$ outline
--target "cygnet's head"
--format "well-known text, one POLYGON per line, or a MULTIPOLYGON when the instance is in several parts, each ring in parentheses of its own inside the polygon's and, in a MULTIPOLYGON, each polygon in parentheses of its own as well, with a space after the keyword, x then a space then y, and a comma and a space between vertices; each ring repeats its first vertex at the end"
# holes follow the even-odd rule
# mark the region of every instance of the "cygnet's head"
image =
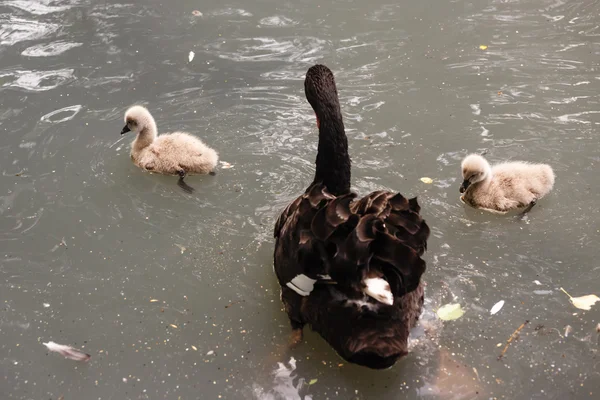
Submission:
POLYGON ((476 154, 471 154, 464 159, 461 164, 463 178, 463 182, 460 188, 460 193, 464 193, 470 185, 484 180, 491 175, 491 167, 485 158, 476 154))
POLYGON ((131 131, 135 133, 139 133, 145 129, 150 129, 155 128, 155 123, 149 111, 143 106, 136 105, 131 107, 126 111, 124 119, 126 125, 122 128, 121 135, 131 131))

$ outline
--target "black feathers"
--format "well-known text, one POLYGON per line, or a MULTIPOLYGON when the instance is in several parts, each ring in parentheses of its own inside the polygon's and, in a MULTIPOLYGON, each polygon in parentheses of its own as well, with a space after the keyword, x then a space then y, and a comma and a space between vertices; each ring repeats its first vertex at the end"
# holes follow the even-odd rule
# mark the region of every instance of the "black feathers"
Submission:
POLYGON ((426 249, 430 230, 422 217, 416 198, 408 200, 402 194, 378 190, 356 201, 356 195, 350 192, 351 162, 333 73, 323 65, 310 67, 305 80, 305 91, 307 99, 315 112, 319 129, 319 142, 314 181, 305 192, 287 207, 276 222, 274 234, 276 240, 274 256, 274 268, 282 289, 281 297, 297 338, 301 337, 301 329, 309 323, 345 360, 372 368, 387 368, 408 352, 408 334, 420 315, 424 299, 420 280, 426 266, 421 257, 426 249))
POLYGON ((313 274, 330 275, 334 281, 347 283, 347 291, 359 293, 361 289, 361 283, 369 273, 380 272, 383 277, 390 282, 394 296, 399 296, 416 289, 425 270, 425 263, 420 257, 424 252, 429 234, 428 226, 416 210, 418 206, 415 198, 404 202, 401 195, 383 191, 374 192, 357 201, 352 202, 356 196, 352 193, 338 197, 331 196, 323 185, 315 184, 287 208, 277 222, 275 236, 283 239, 287 252, 281 255, 294 260, 293 264, 299 267, 297 274, 304 273, 304 269, 312 270, 313 274), (312 265, 301 265, 311 259, 312 265), (319 261, 306 255, 313 254, 319 261), (325 255, 326 260, 321 260, 321 254, 325 255), (325 269, 325 261, 330 267, 325 269), (317 263, 322 270, 316 269, 317 263))

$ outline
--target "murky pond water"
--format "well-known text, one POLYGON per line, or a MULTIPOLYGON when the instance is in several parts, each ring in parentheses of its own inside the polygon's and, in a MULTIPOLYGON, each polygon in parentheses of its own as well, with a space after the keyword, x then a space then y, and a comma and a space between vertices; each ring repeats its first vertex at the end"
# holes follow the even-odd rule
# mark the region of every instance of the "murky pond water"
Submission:
POLYGON ((0 397, 12 399, 335 399, 579 399, 600 397, 600 366, 596 326, 600 320, 600 306, 584 311, 573 307, 561 287, 574 296, 600 293, 599 234, 600 1, 390 1, 170 1, 4 0, 0 2, 0 301, 0 397), (303 96, 303 73, 316 62, 326 63, 336 74, 353 162, 353 188, 361 193, 384 188, 418 196, 432 231, 428 254, 426 308, 410 355, 388 371, 373 371, 346 364, 317 336, 307 331, 306 342, 293 351, 282 350, 290 331, 272 268, 272 228, 279 211, 311 182, 317 139, 313 112, 303 96), (485 150, 491 160, 521 159, 551 163, 558 177, 554 192, 535 207, 527 222, 475 212, 459 203, 460 159, 469 152, 485 150), (173 178, 142 173, 129 159, 130 136, 119 136, 124 110, 134 102, 148 105, 162 131, 189 130, 199 135, 234 166, 211 176, 188 178, 197 193, 184 195, 173 178), (50 340, 83 348, 93 359, 85 365, 48 352, 42 343, 50 340), (466 312, 462 319, 441 323, 433 313, 441 304, 460 303, 466 312), (498 357, 512 333, 529 320, 499 362, 498 357), (488 311, 501 299, 506 305, 494 316, 488 311), (421 183, 420 177, 431 177, 434 184, 421 183))

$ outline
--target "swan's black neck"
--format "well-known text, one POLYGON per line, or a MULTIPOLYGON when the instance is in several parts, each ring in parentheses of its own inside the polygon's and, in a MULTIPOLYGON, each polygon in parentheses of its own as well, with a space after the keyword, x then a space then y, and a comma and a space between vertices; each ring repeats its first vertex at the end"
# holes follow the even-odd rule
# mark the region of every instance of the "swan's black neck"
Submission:
POLYGON ((351 161, 348 152, 348 145, 339 104, 332 107, 325 107, 325 109, 317 111, 317 116, 319 123, 319 137, 318 152, 316 160, 316 169, 314 183, 321 183, 326 186, 330 193, 337 196, 350 193, 351 173, 351 161))

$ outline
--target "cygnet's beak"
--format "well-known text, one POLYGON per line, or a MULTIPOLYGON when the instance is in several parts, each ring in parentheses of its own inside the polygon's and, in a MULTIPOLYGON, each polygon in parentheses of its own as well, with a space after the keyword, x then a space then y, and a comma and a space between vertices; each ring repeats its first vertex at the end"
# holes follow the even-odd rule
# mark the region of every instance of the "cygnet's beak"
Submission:
POLYGON ((471 184, 469 180, 464 180, 459 190, 461 192, 459 193, 464 193, 470 185, 471 184))
POLYGON ((121 132, 121 136, 122 135, 126 133, 131 131, 130 130, 128 126, 126 126, 128 125, 124 126, 121 132))

